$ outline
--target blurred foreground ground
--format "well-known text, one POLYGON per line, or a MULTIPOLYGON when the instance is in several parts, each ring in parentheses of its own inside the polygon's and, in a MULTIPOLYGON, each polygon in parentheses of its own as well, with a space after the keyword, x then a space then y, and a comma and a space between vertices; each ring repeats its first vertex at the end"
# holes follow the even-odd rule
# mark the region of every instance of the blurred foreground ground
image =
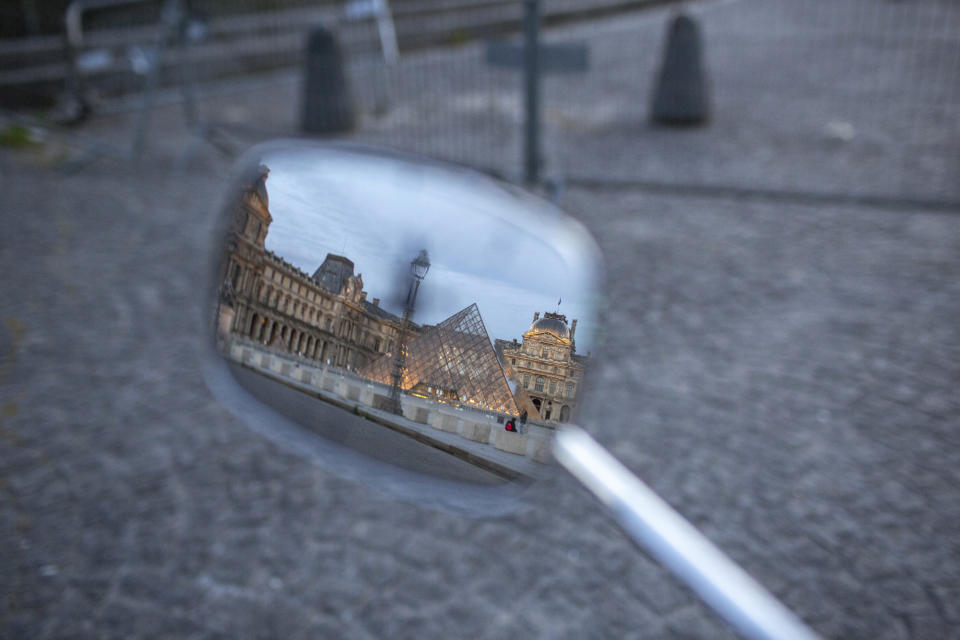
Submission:
MULTIPOLYGON (((764 19, 764 3, 745 0, 699 8, 707 41, 716 112, 709 128, 677 131, 650 128, 643 119, 666 13, 660 10, 564 28, 591 43, 596 69, 569 99, 560 80, 547 81, 548 173, 570 178, 562 204, 593 231, 608 260, 607 347, 597 357, 588 425, 622 460, 821 633, 836 638, 960 638, 960 395, 960 224, 956 86, 925 82, 924 52, 911 53, 915 68, 877 68, 865 50, 863 96, 846 102, 804 86, 804 74, 830 74, 830 37, 764 19), (901 78, 932 91, 928 99, 903 102, 901 78), (799 51, 771 69, 763 45, 799 51), (754 41, 756 57, 731 57, 754 41)), ((210 398, 195 358, 201 281, 208 261, 209 233, 230 161, 184 131, 175 105, 157 111, 147 156, 139 163, 102 159, 68 175, 58 169, 55 156, 75 150, 53 138, 41 149, 0 152, 0 354, 0 637, 477 637, 725 637, 726 627, 631 546, 573 480, 559 479, 537 490, 544 504, 501 519, 469 519, 396 502, 367 487, 346 482, 258 437, 210 398)), ((469 46, 412 55, 392 77, 396 101, 386 116, 366 119, 354 139, 393 144, 517 175, 520 116, 515 74, 472 80, 457 71, 479 54, 469 46), (449 73, 443 95, 413 91, 426 75, 449 73)), ((207 101, 206 112, 247 125, 243 143, 296 132, 298 77, 283 73, 246 83, 207 101)), ((130 121, 121 116, 94 121, 84 132, 122 142, 130 121)), ((899 46, 896 38, 879 39, 878 52, 899 46)))

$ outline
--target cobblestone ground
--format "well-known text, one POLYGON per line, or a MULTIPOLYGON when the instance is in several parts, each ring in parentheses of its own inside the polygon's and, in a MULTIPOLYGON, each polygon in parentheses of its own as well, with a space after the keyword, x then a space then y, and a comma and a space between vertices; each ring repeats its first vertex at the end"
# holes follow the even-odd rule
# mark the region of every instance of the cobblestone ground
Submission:
MULTIPOLYGON (((186 172, 175 168, 187 139, 171 113, 159 113, 149 157, 140 164, 101 160, 69 175, 56 170, 49 151, 0 152, 0 354, 0 636, 6 638, 129 637, 477 637, 731 637, 723 625, 628 542, 575 482, 561 477, 535 488, 533 506, 501 518, 468 518, 397 501, 362 483, 349 482, 259 437, 214 401, 206 389, 196 356, 199 294, 214 211, 229 163, 202 146, 186 172)), ((597 357, 589 426, 629 466, 827 638, 957 638, 960 625, 960 435, 960 329, 960 212, 896 206, 875 207, 623 188, 568 191, 564 204, 592 230, 608 259, 607 345, 597 357)), ((291 98, 289 90, 243 95, 252 113, 291 98)), ((659 132, 658 163, 683 153, 659 132)), ((638 142, 626 128, 602 158, 614 163, 616 146, 638 142)), ((119 137, 119 121, 110 120, 100 129, 119 137)), ((753 139, 761 146, 778 137, 770 131, 753 139)))

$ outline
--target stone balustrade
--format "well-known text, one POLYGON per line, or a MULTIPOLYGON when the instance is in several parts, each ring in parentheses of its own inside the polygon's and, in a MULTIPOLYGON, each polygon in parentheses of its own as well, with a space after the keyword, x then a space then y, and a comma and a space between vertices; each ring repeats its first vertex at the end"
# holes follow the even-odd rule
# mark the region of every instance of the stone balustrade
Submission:
MULTIPOLYGON (((403 417, 410 421, 426 425, 438 431, 458 435, 468 440, 484 444, 504 452, 529 458, 537 462, 547 464, 550 458, 550 442, 555 430, 535 424, 526 424, 525 433, 507 432, 496 414, 470 408, 443 404, 432 400, 404 394, 401 400, 403 417)), ((271 374, 278 378, 290 380, 320 391, 332 394, 345 404, 379 410, 384 407, 391 391, 388 386, 359 377, 340 368, 268 349, 259 343, 232 336, 227 347, 230 357, 237 362, 271 374)))

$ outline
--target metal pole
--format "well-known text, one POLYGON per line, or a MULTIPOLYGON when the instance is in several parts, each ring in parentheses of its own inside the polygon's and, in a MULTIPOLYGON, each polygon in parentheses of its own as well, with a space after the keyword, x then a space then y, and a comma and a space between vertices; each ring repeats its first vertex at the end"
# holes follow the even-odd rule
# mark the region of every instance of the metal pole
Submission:
POLYGON ((146 75, 141 106, 136 119, 135 129, 132 147, 132 154, 135 159, 140 159, 145 145, 146 137, 151 113, 158 88, 166 49, 176 34, 181 24, 182 11, 179 0, 167 0, 163 3, 161 18, 161 29, 155 43, 155 48, 151 53, 148 49, 146 55, 153 54, 153 59, 146 75))
POLYGON ((524 36, 525 40, 524 52, 525 102, 525 167, 524 172, 526 184, 535 185, 539 180, 540 161, 539 122, 540 82, 539 36, 540 18, 540 0, 525 0, 524 36))
POLYGON ((406 301, 398 338, 398 351, 396 359, 390 397, 389 410, 398 415, 402 415, 401 392, 401 384, 406 358, 406 338, 420 283, 426 275, 430 267, 427 251, 424 248, 410 264, 412 278, 406 301))
POLYGON ((390 411, 397 415, 402 415, 401 385, 406 356, 406 338, 409 321, 412 314, 420 281, 414 276, 406 302, 401 324, 397 347, 398 351, 395 362, 390 398, 390 411))

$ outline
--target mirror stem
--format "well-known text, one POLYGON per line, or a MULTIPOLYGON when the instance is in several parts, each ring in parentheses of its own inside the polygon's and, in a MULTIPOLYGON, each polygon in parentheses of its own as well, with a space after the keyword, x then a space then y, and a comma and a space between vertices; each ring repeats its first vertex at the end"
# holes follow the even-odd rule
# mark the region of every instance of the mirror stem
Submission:
POLYGON ((666 567, 744 637, 757 640, 814 640, 819 637, 789 610, 608 452, 579 427, 567 427, 558 432, 553 450, 559 463, 585 485, 609 510, 628 535, 655 559, 666 567))

